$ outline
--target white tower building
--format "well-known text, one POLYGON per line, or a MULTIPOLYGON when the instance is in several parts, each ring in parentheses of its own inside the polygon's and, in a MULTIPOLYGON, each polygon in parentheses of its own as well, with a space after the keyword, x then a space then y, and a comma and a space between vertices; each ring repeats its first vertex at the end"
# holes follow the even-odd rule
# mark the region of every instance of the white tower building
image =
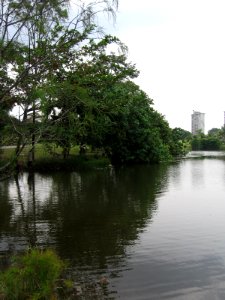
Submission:
POLYGON ((197 112, 198 111, 193 111, 192 118, 192 134, 194 135, 199 133, 200 132, 204 133, 205 131, 205 113, 197 112))

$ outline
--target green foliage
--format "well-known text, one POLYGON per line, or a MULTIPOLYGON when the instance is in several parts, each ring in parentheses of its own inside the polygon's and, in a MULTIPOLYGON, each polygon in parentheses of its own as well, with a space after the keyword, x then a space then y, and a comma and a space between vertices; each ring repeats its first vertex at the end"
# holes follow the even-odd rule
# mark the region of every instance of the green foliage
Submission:
POLYGON ((180 156, 184 155, 190 151, 191 149, 191 144, 192 134, 188 131, 185 130, 181 128, 176 128, 172 129, 172 138, 171 151, 174 156, 180 156))
POLYGON ((221 129, 217 128, 213 128, 209 130, 208 133, 209 136, 219 136, 219 135, 221 131, 221 129))
MULTIPOLYGON (((76 111, 71 110, 72 106, 63 103, 59 104, 58 96, 63 89, 67 96, 66 86, 68 75, 72 70, 77 72, 77 64, 89 53, 85 48, 94 37, 98 30, 94 23, 95 17, 99 12, 99 1, 89 3, 81 2, 77 7, 77 14, 73 15, 73 20, 69 20, 69 0, 34 1, 2 0, 0 39, 0 99, 1 109, 9 110, 15 105, 20 105, 22 116, 20 125, 14 124, 13 128, 17 136, 16 157, 20 154, 24 145, 32 143, 32 149, 41 137, 57 141, 61 146, 65 145, 63 154, 67 156, 74 139, 70 129, 78 126, 76 111), (61 126, 56 126, 56 132, 52 129, 52 125, 59 124, 60 122, 49 122, 49 109, 53 110, 58 106, 62 109, 61 120, 61 126)), ((110 14, 114 14, 114 8, 117 8, 117 1, 102 0, 100 10, 110 14)), ((75 94, 72 90, 72 94, 76 99, 79 93, 75 94)), ((73 82, 73 88, 79 84, 73 82)), ((63 102, 62 92, 59 98, 63 102)), ((79 136, 83 135, 78 128, 79 136)))
POLYGON ((41 251, 33 249, 28 253, 23 256, 19 256, 14 258, 14 262, 12 266, 0 276, 0 292, 4 295, 5 299, 13 300, 24 299, 31 299, 35 300, 42 299, 50 299, 54 292, 55 283, 57 279, 58 279, 63 268, 63 263, 58 257, 52 250, 41 251))
MULTIPOLYGON (((114 164, 129 163, 154 163, 171 158, 168 142, 168 134, 170 131, 168 124, 159 113, 158 113, 151 108, 152 101, 139 87, 132 82, 128 81, 126 82, 121 82, 112 86, 110 90, 104 91, 103 95, 107 100, 108 107, 107 120, 107 130, 101 132, 101 139, 95 140, 96 146, 100 145, 105 151, 107 155, 114 164)), ((106 120, 105 115, 102 123, 106 120)), ((101 119, 100 115, 97 119, 101 119)), ((92 132, 90 136, 94 136, 92 132)), ((106 107, 106 102, 103 103, 106 107)))
POLYGON ((187 141, 191 140, 192 136, 191 132, 188 131, 181 128, 175 127, 177 128, 175 128, 172 130, 174 138, 175 138, 175 140, 187 141))
POLYGON ((219 150, 221 149, 222 143, 219 137, 215 135, 208 135, 198 134, 200 135, 196 135, 193 137, 191 145, 192 145, 192 150, 196 151, 201 150, 213 150, 211 151, 219 150))
POLYGON ((194 151, 202 150, 201 149, 201 138, 197 136, 194 136, 191 143, 192 149, 194 151))
POLYGON ((98 42, 91 41, 80 48, 80 51, 71 52, 72 66, 68 66, 68 70, 65 71, 65 65, 59 64, 59 71, 55 77, 53 77, 46 87, 46 91, 50 96, 44 103, 42 100, 42 111, 45 115, 48 123, 48 133, 46 137, 52 136, 52 140, 63 149, 64 158, 68 157, 69 151, 72 145, 76 144, 80 145, 87 144, 97 147, 102 147, 105 132, 111 130, 112 121, 111 116, 118 112, 118 110, 123 110, 121 101, 116 101, 116 89, 112 88, 118 83, 131 77, 135 77, 138 73, 134 66, 127 63, 125 54, 107 54, 107 47, 113 43, 123 50, 124 45, 116 38, 111 36, 106 36, 98 42), (56 108, 59 112, 58 114, 53 114, 56 108), (48 120, 51 116, 51 121, 48 120))
MULTIPOLYGON (((0 102, 5 105, 6 115, 16 102, 20 105, 23 115, 20 121, 11 125, 17 136, 16 156, 20 154, 25 145, 32 144, 32 146, 40 140, 50 149, 53 143, 61 148, 64 159, 69 157, 71 148, 75 145, 82 146, 86 144, 101 149, 113 163, 153 163, 168 160, 173 156, 183 154, 187 133, 179 129, 172 131, 163 116, 152 108, 153 101, 136 85, 130 80, 137 77, 139 73, 134 64, 127 61, 127 48, 117 37, 106 35, 101 38, 96 38, 97 26, 93 23, 93 18, 98 1, 92 2, 86 6, 84 2, 73 21, 67 26, 68 15, 67 0, 35 1, 20 1, 16 0, 5 3, 3 16, 5 20, 5 25, 10 38, 10 29, 16 30, 7 21, 14 21, 19 29, 16 35, 17 39, 12 36, 10 42, 4 38, 3 30, 0 34, 0 47, 2 63, 0 81, 0 102), (11 78, 8 69, 9 65, 16 78, 11 78), (109 52, 112 45, 116 52, 109 52)), ((112 7, 117 1, 109 1, 105 0, 100 2, 104 11, 104 4, 107 11, 112 12, 112 7)))

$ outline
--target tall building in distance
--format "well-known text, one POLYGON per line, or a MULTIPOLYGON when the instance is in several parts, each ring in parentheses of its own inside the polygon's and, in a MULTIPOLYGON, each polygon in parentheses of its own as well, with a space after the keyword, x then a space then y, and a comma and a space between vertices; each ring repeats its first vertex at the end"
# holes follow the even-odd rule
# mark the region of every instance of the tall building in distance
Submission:
POLYGON ((197 134, 201 131, 203 134, 205 131, 205 113, 197 112, 198 111, 193 111, 192 118, 192 133, 193 135, 197 134))

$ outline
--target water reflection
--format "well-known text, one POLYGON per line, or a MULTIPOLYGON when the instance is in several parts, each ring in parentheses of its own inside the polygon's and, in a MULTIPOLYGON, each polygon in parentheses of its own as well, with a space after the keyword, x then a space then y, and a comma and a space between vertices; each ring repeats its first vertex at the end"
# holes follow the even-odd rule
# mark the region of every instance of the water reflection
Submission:
MULTIPOLYGON (((151 218, 152 212, 156 210, 157 206, 155 202, 155 194, 160 181, 159 175, 164 173, 162 170, 154 168, 154 173, 152 168, 146 169, 135 167, 137 168, 122 169, 111 172, 95 172, 79 175, 75 173, 70 175, 65 175, 62 181, 60 176, 54 178, 55 187, 53 187, 54 195, 56 192, 59 203, 62 222, 57 230, 57 238, 59 246, 68 245, 65 249, 61 247, 60 252, 67 256, 74 255, 77 261, 78 259, 83 266, 85 258, 87 264, 94 263, 90 260, 97 259, 99 268, 106 268, 106 257, 117 255, 124 255, 127 245, 134 243, 138 238, 138 234, 145 226, 147 220, 151 218)), ((46 207, 46 213, 50 208, 46 207)))
POLYGON ((103 170, 79 173, 58 173, 51 176, 36 174, 24 174, 0 185, 1 204, 0 235, 1 239, 0 246, 1 252, 18 250, 37 245, 43 247, 54 246, 62 257, 71 259, 72 263, 81 269, 100 270, 111 268, 114 277, 120 268, 124 268, 126 264, 125 259, 127 247, 138 241, 139 233, 143 231, 147 223, 157 209, 156 194, 161 191, 166 184, 167 166, 153 166, 149 167, 138 166, 127 168, 103 170))
POLYGON ((28 174, 0 183, 0 265, 1 263, 1 254, 26 249, 29 245, 41 247, 54 247, 62 258, 70 260, 72 273, 76 271, 80 280, 91 280, 106 275, 110 282, 106 290, 109 299, 119 298, 124 300, 157 299, 225 299, 225 220, 224 216, 225 206, 225 158, 212 157, 200 159, 192 158, 166 166, 140 166, 117 169, 100 170, 87 172, 57 173, 52 175, 28 174))

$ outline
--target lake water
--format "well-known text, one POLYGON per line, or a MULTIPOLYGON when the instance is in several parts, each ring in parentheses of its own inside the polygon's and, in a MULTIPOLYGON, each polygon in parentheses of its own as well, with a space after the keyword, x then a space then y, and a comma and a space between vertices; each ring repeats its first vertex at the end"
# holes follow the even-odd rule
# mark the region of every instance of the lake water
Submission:
POLYGON ((189 158, 169 165, 151 166, 142 166, 81 172, 45 174, 22 174, 18 177, 0 183, 0 256, 3 260, 4 255, 24 250, 29 246, 48 247, 54 248, 61 257, 69 262, 71 272, 81 282, 98 282, 99 278, 106 277, 109 284, 104 287, 104 299, 122 299, 137 300, 168 299, 203 300, 225 299, 225 157, 219 153, 195 153, 189 153, 189 158))

